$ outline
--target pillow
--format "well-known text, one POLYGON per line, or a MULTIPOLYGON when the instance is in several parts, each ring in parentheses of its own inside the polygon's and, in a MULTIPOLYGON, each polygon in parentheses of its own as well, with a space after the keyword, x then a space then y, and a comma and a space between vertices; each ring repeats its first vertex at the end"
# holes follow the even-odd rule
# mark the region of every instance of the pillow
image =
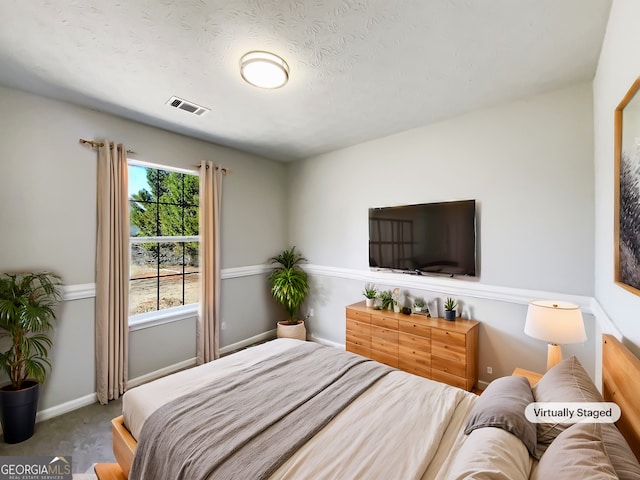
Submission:
POLYGON ((467 437, 462 445, 457 451, 450 464, 442 469, 436 478, 445 478, 449 480, 488 479, 495 480, 528 480, 532 462, 526 447, 511 434, 500 428, 493 428, 489 427, 476 429, 467 437))
POLYGON ((545 480, 558 477, 585 480, 605 480, 618 478, 607 455, 601 438, 602 434, 600 424, 596 423, 577 423, 561 432, 548 448, 531 474, 530 480, 545 480))
MULTIPOLYGON (((560 362, 549 370, 532 389, 533 395, 536 402, 602 402, 603 398, 576 357, 573 356, 560 362)), ((553 440, 572 424, 561 424, 537 423, 537 438, 538 446, 537 453, 539 457, 553 440)))
POLYGON ((468 435, 476 429, 486 427, 495 427, 500 428, 514 435, 521 440, 531 455, 535 457, 536 453, 536 425, 528 421, 525 416, 525 407, 534 401, 532 392, 528 381, 525 377, 515 376, 509 376, 496 379, 490 383, 476 402, 468 418, 464 433, 468 435))
POLYGON ((625 439, 615 425, 611 424, 601 424, 602 437, 605 450, 612 464, 614 469, 620 480, 635 480, 640 479, 640 464, 631 450, 625 439))

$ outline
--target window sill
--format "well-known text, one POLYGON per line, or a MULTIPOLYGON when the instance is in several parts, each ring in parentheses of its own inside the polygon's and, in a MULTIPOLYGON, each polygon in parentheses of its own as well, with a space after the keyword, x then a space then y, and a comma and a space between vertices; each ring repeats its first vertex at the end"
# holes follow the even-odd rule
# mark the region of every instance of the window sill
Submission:
POLYGON ((198 313, 198 304, 190 304, 159 311, 150 312, 129 317, 129 331, 135 331, 153 327, 164 324, 185 320, 196 317, 198 313))

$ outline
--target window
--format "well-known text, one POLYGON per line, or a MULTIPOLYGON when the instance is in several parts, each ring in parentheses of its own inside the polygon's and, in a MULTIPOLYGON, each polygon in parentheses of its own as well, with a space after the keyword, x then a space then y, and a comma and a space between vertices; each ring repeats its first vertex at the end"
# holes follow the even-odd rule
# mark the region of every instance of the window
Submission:
POLYGON ((171 169, 130 161, 128 169, 129 179, 130 235, 129 313, 131 317, 197 303, 199 298, 199 243, 198 230, 199 178, 197 174, 185 170, 171 169))

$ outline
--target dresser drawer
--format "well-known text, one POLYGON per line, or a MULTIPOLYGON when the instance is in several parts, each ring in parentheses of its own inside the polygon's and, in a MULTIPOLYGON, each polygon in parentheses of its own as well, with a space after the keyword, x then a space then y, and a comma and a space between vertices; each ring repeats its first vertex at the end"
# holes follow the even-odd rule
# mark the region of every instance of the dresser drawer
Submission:
POLYGON ((370 348, 371 345, 370 336, 363 336, 352 333, 354 332, 346 331, 346 342, 361 346, 361 347, 370 348))
POLYGON ((431 331, 431 339, 433 343, 439 342, 445 344, 452 346, 459 346, 464 347, 466 344, 466 338, 465 334, 461 333, 444 330, 437 328, 433 328, 431 331))
POLYGON ((371 349, 376 351, 381 352, 398 357, 398 344, 394 341, 390 341, 372 336, 371 341, 371 349))
POLYGON ((390 366, 398 369, 398 359, 397 355, 392 355, 372 349, 370 353, 370 358, 379 362, 390 366))
POLYGON ((357 344, 347 341, 346 344, 346 351, 354 353, 370 358, 371 353, 371 349, 368 347, 357 344))
POLYGON ((371 324, 388 329, 398 331, 398 320, 394 318, 382 316, 372 315, 371 320, 371 324))
POLYGON ((431 379, 442 382, 463 389, 468 390, 473 386, 467 386, 467 379, 453 375, 442 371, 436 370, 432 368, 431 371, 431 379))
POLYGON ((431 344, 430 339, 423 337, 401 332, 398 335, 398 344, 409 349, 418 350, 425 352, 431 352, 431 344))
POLYGON ((431 355, 430 353, 417 350, 413 350, 399 345, 398 350, 398 355, 401 362, 405 361, 408 363, 418 364, 430 367, 432 362, 431 355))
POLYGON ((346 311, 346 315, 347 319, 353 319, 362 322, 367 323, 371 323, 371 313, 359 310, 347 308, 346 311))
POLYGON ((466 352, 465 347, 461 346, 443 344, 438 342, 433 341, 431 347, 431 352, 434 357, 436 356, 448 361, 466 364, 466 352))
POLYGON ((429 338, 431 337, 431 328, 416 322, 412 322, 404 320, 399 320, 399 331, 407 333, 413 335, 429 338))
POLYGON ((356 335, 360 336, 369 337, 370 335, 370 325, 367 323, 360 322, 350 318, 347 318, 346 324, 346 328, 347 332, 351 332, 356 335))
POLYGON ((449 361, 437 356, 433 356, 431 359, 431 366, 433 371, 437 370, 441 372, 461 377, 466 377, 466 363, 464 362, 449 361))
POLYGON ((409 373, 423 377, 427 378, 431 378, 431 367, 424 365, 416 363, 409 362, 405 360, 400 359, 398 368, 409 373))
POLYGON ((370 333, 373 341, 374 336, 376 338, 382 339, 393 342, 397 345, 398 339, 398 334, 397 330, 394 330, 374 325, 371 325, 370 329, 370 333))

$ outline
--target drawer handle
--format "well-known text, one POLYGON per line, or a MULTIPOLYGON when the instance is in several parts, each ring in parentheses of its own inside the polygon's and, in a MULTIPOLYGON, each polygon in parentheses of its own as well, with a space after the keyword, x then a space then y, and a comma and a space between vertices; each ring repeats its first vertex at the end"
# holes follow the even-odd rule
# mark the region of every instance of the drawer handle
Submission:
POLYGON ((448 372, 448 368, 445 367, 443 371, 446 372, 448 372))
POLYGON ((447 332, 445 332, 446 335, 450 335, 449 334, 448 330, 447 332))

